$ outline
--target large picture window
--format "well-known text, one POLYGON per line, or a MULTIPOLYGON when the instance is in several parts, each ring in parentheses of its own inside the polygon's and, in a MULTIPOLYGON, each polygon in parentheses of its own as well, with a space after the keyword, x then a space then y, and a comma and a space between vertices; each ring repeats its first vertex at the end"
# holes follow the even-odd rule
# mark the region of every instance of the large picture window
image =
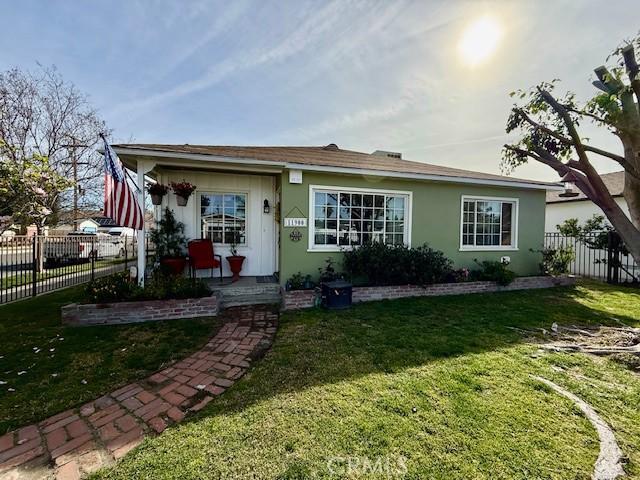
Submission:
POLYGON ((377 191, 312 188, 311 195, 311 247, 318 249, 336 249, 364 244, 370 242, 378 242, 390 244, 409 244, 408 231, 409 194, 405 194, 377 191))
POLYGON ((246 244, 246 205, 247 195, 244 193, 202 193, 200 196, 200 213, 202 238, 207 238, 218 244, 229 244, 234 243, 234 236, 237 244, 246 244))
POLYGON ((462 206, 461 249, 514 249, 518 246, 516 240, 517 234, 517 215, 518 201, 514 199, 462 197, 462 206))

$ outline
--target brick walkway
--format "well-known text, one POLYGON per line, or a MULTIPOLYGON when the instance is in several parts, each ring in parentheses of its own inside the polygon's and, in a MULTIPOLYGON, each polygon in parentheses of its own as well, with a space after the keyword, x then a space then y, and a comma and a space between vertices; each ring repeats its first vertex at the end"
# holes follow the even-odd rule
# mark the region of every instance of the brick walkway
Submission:
POLYGON ((145 380, 127 385, 81 407, 63 412, 34 425, 30 425, 0 437, 0 477, 4 479, 32 479, 39 478, 76 479, 116 460, 138 445, 145 436, 159 434, 169 426, 182 420, 190 413, 199 411, 216 396, 221 394, 246 372, 252 359, 261 355, 271 344, 277 325, 277 314, 267 306, 229 308, 223 313, 224 325, 203 349, 170 367, 156 373, 145 380))

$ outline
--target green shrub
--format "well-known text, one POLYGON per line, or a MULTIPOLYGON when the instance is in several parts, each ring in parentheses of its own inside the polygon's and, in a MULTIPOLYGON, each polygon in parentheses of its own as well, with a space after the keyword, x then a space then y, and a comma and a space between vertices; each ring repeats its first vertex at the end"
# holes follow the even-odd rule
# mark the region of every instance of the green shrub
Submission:
POLYGON ((208 287, 205 282, 184 277, 179 277, 159 273, 154 275, 145 283, 145 287, 138 292, 137 299, 144 300, 185 299, 183 298, 199 298, 211 295, 211 291, 208 287))
POLYGON ((319 279, 320 283, 329 282, 342 278, 342 275, 338 272, 336 270, 334 265, 335 261, 330 257, 325 260, 325 266, 318 268, 319 274, 319 279))
POLYGON ((538 251, 538 252, 542 254, 542 261, 540 264, 540 269, 543 274, 547 275, 556 276, 565 274, 569 272, 569 267, 571 263, 575 258, 575 254, 573 248, 570 246, 563 246, 561 245, 554 248, 548 247, 538 251))
POLYGON ((452 267, 452 262, 442 252, 432 249, 426 245, 415 248, 397 245, 390 245, 374 242, 344 252, 343 266, 346 272, 353 278, 364 278, 369 285, 394 285, 409 284, 422 285, 436 283, 444 280, 452 267))
POLYGON ((310 275, 304 275, 300 272, 296 272, 298 273, 293 274, 286 283, 286 288, 288 291, 293 290, 301 290, 310 289, 314 288, 314 284, 312 280, 310 275))
POLYGON ((516 276, 514 272, 507 269, 507 265, 499 261, 489 261, 487 260, 480 262, 476 259, 473 260, 480 266, 480 270, 472 270, 470 274, 471 280, 476 281, 493 281, 503 286, 510 284, 514 280, 516 276))
POLYGON ((127 272, 121 272, 89 282, 85 290, 88 303, 108 303, 126 301, 157 300, 193 298, 199 298, 209 296, 212 292, 203 281, 163 274, 159 270, 145 284, 144 289, 131 280, 127 272))
POLYGON ((139 288, 135 283, 131 281, 128 272, 120 272, 115 274, 100 278, 93 281, 88 284, 85 289, 86 294, 90 303, 108 303, 132 298, 136 293, 139 288))

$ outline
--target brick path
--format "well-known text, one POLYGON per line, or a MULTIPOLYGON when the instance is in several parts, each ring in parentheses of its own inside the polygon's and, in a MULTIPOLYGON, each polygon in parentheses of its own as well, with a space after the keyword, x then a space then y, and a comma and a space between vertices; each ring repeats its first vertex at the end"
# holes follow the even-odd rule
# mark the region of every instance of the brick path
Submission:
POLYGON ((53 478, 58 479, 76 479, 116 460, 138 445, 146 435, 159 434, 169 426, 182 420, 190 413, 199 411, 216 396, 221 394, 246 372, 252 359, 261 355, 271 344, 277 325, 277 313, 268 307, 250 306, 227 309, 223 315, 224 325, 204 348, 172 366, 154 374, 145 380, 127 385, 77 408, 60 413, 37 424, 27 426, 0 437, 0 478, 17 479, 53 478))

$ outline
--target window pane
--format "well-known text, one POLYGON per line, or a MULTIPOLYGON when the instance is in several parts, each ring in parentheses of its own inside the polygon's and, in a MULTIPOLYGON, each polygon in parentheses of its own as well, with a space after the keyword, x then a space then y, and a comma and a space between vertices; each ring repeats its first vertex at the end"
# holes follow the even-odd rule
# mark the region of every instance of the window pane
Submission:
POLYGON ((315 228, 314 241, 320 245, 359 245, 364 242, 377 241, 387 241, 391 243, 405 243, 404 228, 405 209, 407 205, 405 197, 401 196, 388 196, 376 194, 343 192, 314 192, 314 199, 315 203, 313 224, 315 228), (387 236, 382 235, 386 228, 387 236))
POLYGON ((501 240, 501 245, 506 246, 512 246, 512 211, 513 203, 502 203, 502 217, 501 240))
POLYGON ((232 194, 200 194, 201 216, 201 231, 202 237, 210 239, 215 243, 231 243, 235 240, 239 243, 246 243, 245 223, 246 215, 246 194, 232 194))

